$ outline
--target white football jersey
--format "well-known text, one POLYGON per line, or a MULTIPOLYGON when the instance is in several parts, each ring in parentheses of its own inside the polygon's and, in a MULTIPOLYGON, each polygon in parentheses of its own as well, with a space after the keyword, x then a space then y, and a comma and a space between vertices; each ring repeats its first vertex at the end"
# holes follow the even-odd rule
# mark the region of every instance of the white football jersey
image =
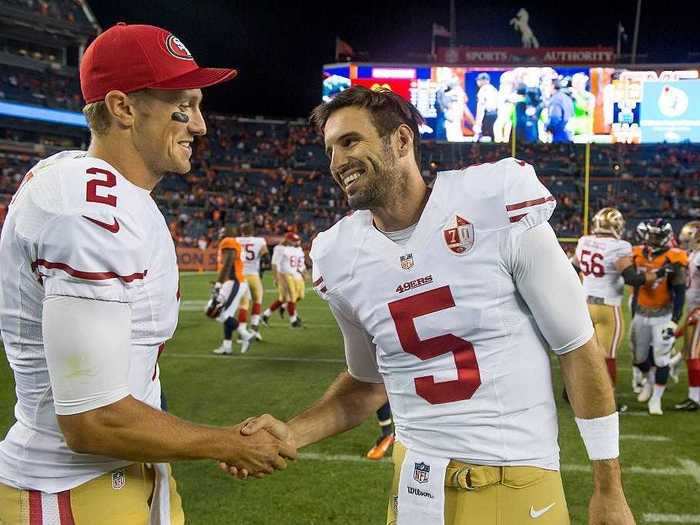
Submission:
POLYGON ((250 237, 236 237, 242 248, 243 254, 244 275, 248 275, 252 274, 259 275, 260 271, 261 253, 267 246, 265 238, 252 236, 250 237))
POLYGON ((588 235, 580 238, 575 252, 579 267, 584 275, 583 282, 584 289, 587 295, 604 299, 605 304, 617 306, 621 304, 624 293, 624 281, 621 274, 615 267, 616 261, 623 257, 632 257, 632 247, 629 242, 611 237, 588 235))
MULTIPOLYGON (((160 408, 160 387, 157 360, 165 341, 172 336, 177 322, 179 294, 177 262, 174 246, 165 221, 148 191, 132 184, 108 163, 77 151, 67 151, 45 159, 32 168, 12 200, 0 241, 0 324, 7 357, 14 373, 17 399, 14 424, 0 445, 0 482, 17 487, 53 493, 67 490, 131 462, 105 457, 74 453, 67 447, 57 422, 42 336, 42 301, 46 296, 59 295, 128 303, 131 307, 131 347, 129 373, 130 395, 153 407, 160 408)), ((67 325, 66 330, 79 329, 67 325)))
POLYGON ((285 249, 283 257, 280 260, 280 264, 279 268, 282 273, 297 274, 302 274, 305 270, 305 255, 302 247, 288 246, 285 249))
POLYGON ((287 246, 281 244, 277 244, 273 249, 272 253, 271 264, 272 265, 277 267, 277 271, 281 271, 280 269, 280 265, 285 253, 287 246))
POLYGON ((687 311, 690 312, 695 309, 700 307, 700 250, 698 250, 689 254, 688 279, 688 286, 686 294, 687 306, 687 311))
MULTIPOLYGON (((548 220, 555 207, 554 198, 538 180, 531 166, 514 159, 439 174, 419 222, 405 246, 393 242, 374 227, 370 211, 357 211, 317 237, 311 250, 314 288, 329 304, 344 334, 349 373, 364 382, 384 382, 392 410, 398 439, 411 450, 486 465, 532 465, 550 469, 558 469, 557 416, 553 395, 547 343, 513 278, 516 241, 522 233, 548 220)), ((579 282, 561 249, 556 245, 562 269, 579 292, 585 327, 575 320, 558 323, 576 325, 577 333, 555 351, 566 352, 583 345, 593 334, 579 282)))

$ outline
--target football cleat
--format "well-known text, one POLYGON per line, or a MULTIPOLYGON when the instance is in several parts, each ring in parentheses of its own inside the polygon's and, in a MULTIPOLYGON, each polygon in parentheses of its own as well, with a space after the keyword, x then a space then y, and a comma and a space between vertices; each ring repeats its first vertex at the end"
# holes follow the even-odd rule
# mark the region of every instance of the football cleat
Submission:
POLYGON ((267 327, 269 327, 269 320, 270 316, 268 315, 262 314, 261 317, 261 322, 267 327))
POLYGON ((366 457, 371 460, 381 460, 385 455, 390 447, 394 444, 395 440, 394 434, 388 434, 390 435, 383 436, 378 439, 373 447, 367 452, 366 457))
POLYGON ((682 402, 675 405, 674 407, 676 410, 687 411, 696 411, 700 410, 700 404, 693 400, 688 398, 682 402))
POLYGON ((279 307, 278 311, 281 319, 284 319, 286 309, 284 305, 283 305, 279 307))
POLYGON ((645 403, 650 400, 653 390, 654 385, 651 381, 646 381, 643 386, 637 398, 638 402, 645 403))
POLYGON ((648 411, 650 415, 663 415, 663 412, 661 404, 661 399, 651 398, 648 403, 648 411))
POLYGON ((294 322, 290 323, 290 327, 293 328, 302 328, 302 321, 300 317, 298 317, 294 322))
POLYGON ((225 349, 223 345, 213 350, 212 353, 216 355, 232 355, 232 350, 230 349, 225 349))
POLYGON ((245 332, 241 334, 241 351, 240 349, 241 354, 247 353, 252 343, 255 339, 255 334, 252 332, 246 330, 245 332))

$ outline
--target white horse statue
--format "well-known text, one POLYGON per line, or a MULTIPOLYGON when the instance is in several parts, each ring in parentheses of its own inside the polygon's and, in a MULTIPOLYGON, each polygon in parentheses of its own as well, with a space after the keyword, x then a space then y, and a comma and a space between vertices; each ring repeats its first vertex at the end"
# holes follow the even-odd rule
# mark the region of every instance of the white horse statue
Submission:
POLYGON ((539 48, 539 43, 532 30, 529 25, 529 13, 523 8, 521 8, 515 17, 510 20, 510 25, 513 25, 515 30, 521 33, 521 40, 524 48, 539 48))

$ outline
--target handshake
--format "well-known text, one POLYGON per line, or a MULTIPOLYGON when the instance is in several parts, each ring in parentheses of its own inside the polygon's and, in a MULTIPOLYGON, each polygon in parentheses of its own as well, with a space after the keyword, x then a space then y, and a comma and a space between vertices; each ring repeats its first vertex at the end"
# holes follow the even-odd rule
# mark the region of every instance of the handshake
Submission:
POLYGON ((297 456, 296 444, 292 433, 287 424, 267 414, 261 416, 249 418, 229 429, 234 435, 228 447, 229 449, 220 459, 219 468, 238 479, 245 479, 249 477, 263 478, 277 470, 284 470, 287 466, 287 459, 295 460, 297 456))

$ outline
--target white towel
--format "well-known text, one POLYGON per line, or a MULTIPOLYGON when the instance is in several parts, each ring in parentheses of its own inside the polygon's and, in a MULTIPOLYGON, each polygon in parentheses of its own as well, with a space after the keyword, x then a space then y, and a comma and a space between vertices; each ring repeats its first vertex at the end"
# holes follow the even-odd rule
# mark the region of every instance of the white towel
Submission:
POLYGON ((445 475, 449 459, 436 457, 407 450, 400 475, 398 499, 397 525, 444 525, 445 475))
POLYGON ((152 466, 155 472, 155 477, 154 490, 151 504, 149 525, 170 525, 170 487, 169 480, 170 476, 169 465, 166 463, 154 463, 152 466))

